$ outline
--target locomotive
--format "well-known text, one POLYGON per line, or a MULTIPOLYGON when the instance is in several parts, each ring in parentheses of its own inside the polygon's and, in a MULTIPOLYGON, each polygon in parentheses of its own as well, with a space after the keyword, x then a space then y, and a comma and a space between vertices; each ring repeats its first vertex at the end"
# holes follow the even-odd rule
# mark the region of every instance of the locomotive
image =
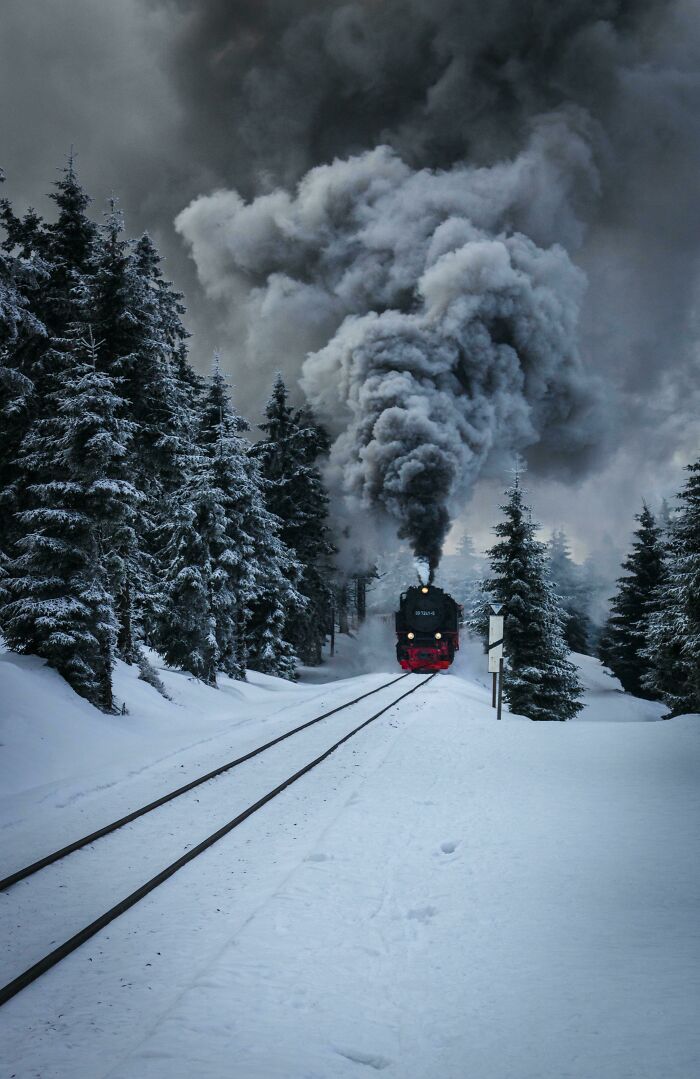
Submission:
POLYGON ((421 585, 409 588, 400 598, 399 608, 395 615, 395 624, 397 639, 396 651, 398 661, 404 670, 419 672, 435 671, 447 669, 453 661, 455 652, 459 649, 459 618, 462 608, 450 595, 434 585, 421 585))

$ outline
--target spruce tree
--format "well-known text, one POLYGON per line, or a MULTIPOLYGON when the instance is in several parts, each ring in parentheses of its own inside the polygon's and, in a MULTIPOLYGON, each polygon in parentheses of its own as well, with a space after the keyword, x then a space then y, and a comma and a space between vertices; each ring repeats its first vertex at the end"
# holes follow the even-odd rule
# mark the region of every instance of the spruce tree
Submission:
POLYGON ((249 456, 249 445, 242 434, 249 426, 233 409, 218 360, 202 403, 198 439, 179 463, 185 480, 171 497, 163 531, 164 544, 159 556, 163 569, 163 605, 157 642, 167 661, 215 686, 217 667, 233 678, 245 678, 245 666, 289 678, 295 677, 296 655, 283 633, 290 606, 304 607, 290 580, 298 571, 279 540, 279 523, 265 506, 257 462, 249 456))
POLYGON ((24 489, 15 465, 19 448, 33 421, 50 414, 54 375, 66 364, 70 365, 76 334, 87 333, 91 276, 94 271, 96 229, 86 213, 90 200, 78 182, 72 154, 50 197, 58 208, 57 220, 49 225, 31 209, 22 220, 16 216, 8 200, 0 200, 0 222, 6 231, 2 249, 11 256, 11 265, 15 271, 21 268, 22 292, 27 303, 21 325, 15 324, 2 359, 2 407, 7 430, 0 459, 0 480, 2 484, 2 541, 6 547, 18 537, 19 512, 27 506, 24 489))
POLYGON ((203 405, 202 446, 210 456, 227 517, 227 563, 236 599, 236 626, 218 625, 223 669, 234 677, 244 677, 246 667, 289 679, 296 678, 297 655, 285 632, 298 613, 303 612, 306 602, 293 583, 301 577, 301 569, 281 539, 281 521, 267 508, 260 466, 243 434, 250 427, 234 409, 216 356, 213 375, 203 405))
POLYGON ((293 409, 288 403, 288 395, 282 376, 278 375, 265 411, 266 419, 260 426, 266 437, 254 446, 253 453, 260 464, 268 507, 281 522, 281 540, 301 569, 300 578, 292 582, 305 601, 303 611, 295 611, 285 631, 304 663, 315 665, 321 663, 321 648, 327 632, 329 612, 332 602, 330 558, 334 551, 327 524, 328 500, 316 461, 329 450, 327 436, 308 411, 293 409))
MULTIPOLYGON (((13 516, 17 501, 17 483, 19 476, 16 464, 17 453, 31 423, 33 404, 34 384, 28 373, 25 354, 32 342, 45 340, 47 330, 31 311, 30 298, 39 286, 43 268, 39 262, 35 265, 13 254, 15 242, 8 237, 0 247, 0 427, 2 434, 0 441, 0 551, 9 557, 16 529, 13 516)), ((0 170, 0 184, 5 180, 0 170)), ((9 211, 9 205, 3 200, 3 204, 9 211)))
MULTIPOLYGON (((440 576, 442 580, 442 585, 459 603, 468 608, 473 596, 475 584, 479 581, 481 574, 481 561, 475 549, 471 536, 465 533, 461 538, 456 553, 452 555, 444 556, 440 568, 440 576)), ((414 571, 404 577, 404 581, 399 591, 403 590, 414 571)))
POLYGON ((22 533, 16 544, 18 554, 6 564, 0 621, 9 646, 18 651, 38 654, 59 671, 77 692, 105 711, 112 710, 111 674, 114 662, 116 618, 111 582, 124 571, 121 560, 125 534, 131 530, 137 494, 125 475, 131 429, 123 414, 123 401, 113 381, 97 369, 95 343, 76 338, 64 364, 54 375, 48 405, 52 414, 34 421, 20 451, 19 466, 26 485, 28 506, 18 514, 22 533))
POLYGON ((650 691, 645 680, 649 670, 649 663, 644 654, 647 632, 647 622, 653 610, 658 590, 663 580, 663 549, 660 530, 651 511, 645 504, 641 513, 635 516, 640 526, 635 532, 631 553, 622 565, 627 575, 618 579, 618 590, 611 602, 611 614, 604 627, 599 645, 599 657, 619 680, 626 691, 640 697, 650 697, 650 691))
POLYGON ((572 559, 567 537, 564 531, 560 529, 552 533, 548 546, 550 565, 550 574, 555 591, 558 595, 565 615, 564 629, 567 645, 571 651, 584 654, 591 654, 592 626, 586 610, 588 601, 583 580, 579 568, 572 559))
POLYGON ((215 486, 209 461, 201 451, 194 449, 182 464, 186 471, 185 481, 171 500, 169 520, 164 527, 162 558, 164 569, 162 581, 163 595, 157 644, 169 665, 187 671, 208 685, 215 686, 219 651, 217 642, 214 592, 220 584, 213 548, 225 545, 226 519, 219 493, 215 486))
POLYGON ((679 496, 679 509, 670 522, 666 547, 665 574, 646 622, 646 639, 641 655, 648 666, 645 675, 645 689, 662 699, 672 715, 700 712, 700 460, 688 466, 690 475, 679 496))
POLYGON ((168 499, 180 482, 180 460, 186 458, 195 435, 195 410, 178 372, 178 365, 187 361, 175 353, 187 336, 179 321, 180 306, 160 274, 158 253, 148 237, 143 237, 135 247, 125 239, 122 216, 112 198, 103 228, 95 280, 93 310, 100 341, 100 363, 103 369, 121 381, 135 431, 132 447, 131 473, 142 496, 136 543, 132 552, 133 572, 126 578, 119 599, 120 630, 119 637, 120 654, 129 662, 136 660, 139 638, 158 620, 161 604, 157 580, 158 576, 156 535, 162 535, 168 499))
MULTIPOLYGON (((545 545, 535 539, 537 528, 524 501, 518 475, 506 493, 508 501, 501 507, 506 518, 493 529, 501 539, 488 552, 492 575, 484 582, 483 593, 489 600, 503 605, 505 654, 504 693, 512 711, 536 720, 566 720, 575 717, 582 707, 579 700, 582 690, 575 667, 567 658, 568 651, 563 632, 564 615, 550 580, 545 545)), ((485 611, 477 613, 476 624, 483 626, 485 611)))

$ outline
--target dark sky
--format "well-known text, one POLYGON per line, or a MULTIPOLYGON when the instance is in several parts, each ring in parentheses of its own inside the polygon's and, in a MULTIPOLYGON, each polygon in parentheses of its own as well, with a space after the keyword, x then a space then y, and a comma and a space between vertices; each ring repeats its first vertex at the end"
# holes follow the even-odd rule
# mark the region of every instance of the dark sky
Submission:
MULTIPOLYGON (((174 219, 192 200, 220 188, 237 190, 247 199, 297 182, 312 166, 387 143, 413 168, 450 168, 461 161, 489 167, 522 151, 536 117, 566 107, 585 115, 598 182, 597 191, 567 189, 569 216, 580 224, 580 236, 563 224, 561 240, 589 278, 581 323, 583 361, 605 380, 613 418, 603 457, 571 480, 540 478, 536 459, 531 471, 539 515, 550 525, 566 524, 593 550, 606 535, 624 536, 643 496, 653 502, 682 482, 681 468, 700 449, 697 332, 697 260, 700 225, 700 12, 691 0, 539 0, 527 5, 508 0, 355 0, 125 0, 109 5, 96 0, 4 0, 0 17, 0 161, 7 175, 6 192, 19 210, 30 204, 48 210, 44 197, 71 144, 77 148, 79 173, 97 202, 116 191, 134 235, 148 227, 166 257, 169 273, 186 293, 195 362, 204 368, 213 347, 221 346, 245 410, 258 408, 272 373, 247 366, 233 299, 207 300, 174 219)), ((470 528, 485 536, 477 517, 493 516, 491 486, 479 490, 470 514, 470 528)))

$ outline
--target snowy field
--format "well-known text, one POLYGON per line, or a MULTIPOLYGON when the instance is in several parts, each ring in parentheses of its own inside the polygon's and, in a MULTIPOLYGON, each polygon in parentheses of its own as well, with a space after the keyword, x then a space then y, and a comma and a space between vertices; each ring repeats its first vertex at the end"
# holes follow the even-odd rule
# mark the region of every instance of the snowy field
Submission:
MULTIPOLYGON (((496 724, 482 658, 469 648, 454 669, 415 693, 0 1010, 0 1075, 22 1079, 361 1079, 378 1071, 396 1079, 694 1079, 700 1070, 700 717, 661 722, 662 706, 627 697, 594 660, 580 657, 588 704, 578 720, 565 724, 536 724, 508 714, 496 724)), ((224 680, 216 692, 171 671, 162 675, 174 701, 166 702, 122 665, 115 690, 130 712, 112 719, 95 712, 36 660, 0 655, 2 718, 1 875, 399 673, 388 658, 383 672, 361 673, 386 634, 375 625, 357 642, 339 641, 339 654, 322 683, 316 670, 297 686, 254 674, 246 686, 224 680)), ((420 679, 412 675, 19 885, 2 896, 2 984, 420 679)))

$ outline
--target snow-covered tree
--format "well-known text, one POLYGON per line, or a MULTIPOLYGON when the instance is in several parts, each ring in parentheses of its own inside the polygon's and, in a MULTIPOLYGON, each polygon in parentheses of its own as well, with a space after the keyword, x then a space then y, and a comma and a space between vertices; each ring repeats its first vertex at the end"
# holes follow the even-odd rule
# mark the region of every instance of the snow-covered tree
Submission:
POLYGON ((553 532, 548 544, 551 579, 565 615, 564 631, 568 647, 573 652, 591 654, 592 625, 587 612, 589 601, 580 567, 572 559, 567 537, 562 529, 553 532))
POLYGON ((189 672, 207 684, 214 686, 219 655, 216 637, 216 620, 214 610, 214 590, 216 586, 216 569, 211 550, 212 544, 224 544, 226 520, 205 459, 199 453, 188 461, 189 474, 171 505, 171 518, 167 529, 168 537, 163 549, 164 572, 160 631, 158 639, 161 650, 168 664, 189 672))
POLYGON ((476 551, 471 536, 466 533, 461 537, 455 554, 443 556, 437 575, 437 582, 443 587, 463 606, 467 607, 473 594, 475 583, 480 580, 483 572, 482 566, 483 560, 476 551))
POLYGON ((113 582, 126 572, 122 553, 128 548, 138 494, 125 475, 132 427, 124 417, 124 403, 113 380, 97 369, 95 343, 76 338, 64 364, 54 375, 48 405, 51 415, 35 420, 21 448, 19 466, 26 485, 28 506, 18 514, 20 534, 16 542, 17 555, 6 564, 0 622, 9 646, 18 651, 38 654, 59 671, 76 691, 107 712, 112 709, 111 674, 114 662, 117 625, 113 582))
POLYGON ((120 625, 119 644, 123 657, 131 662, 135 658, 138 638, 158 620, 160 608, 156 539, 166 523, 167 498, 181 482, 180 463, 189 454, 191 442, 196 438, 196 407, 178 372, 181 362, 187 362, 177 351, 187 335, 179 321, 180 303, 160 274, 158 253, 148 237, 142 237, 135 247, 125 239, 122 216, 112 198, 103 227, 94 285, 93 311, 100 342, 99 357, 102 368, 121 381, 135 431, 132 445, 131 474, 143 496, 138 524, 138 570, 125 583, 125 591, 119 598, 120 625))
POLYGON ((214 685, 217 666, 233 677, 244 678, 246 664, 269 673, 294 678, 296 663, 295 653, 284 633, 291 605, 301 610, 304 602, 290 583, 299 572, 279 538, 280 523, 265 505, 257 462, 249 456, 249 445, 241 433, 249 426, 232 408, 225 382, 217 363, 202 405, 198 440, 179 464, 185 479, 170 499, 163 531, 165 540, 160 559, 164 567, 163 600, 159 644, 167 661, 214 685))
POLYGON ((306 410, 295 410, 287 404, 288 394, 282 378, 278 375, 265 411, 266 419, 260 426, 265 436, 252 451, 260 466, 265 485, 265 496, 268 507, 281 523, 281 540, 301 569, 301 577, 293 582, 305 601, 304 610, 294 612, 285 631, 304 663, 315 664, 321 663, 321 648, 327 632, 328 618, 332 598, 330 558, 334 550, 327 525, 328 499, 316 462, 328 449, 327 436, 306 410))
POLYGON ((49 197, 56 203, 58 214, 55 222, 48 224, 31 209, 22 220, 15 215, 7 199, 0 200, 0 221, 6 234, 3 245, 16 281, 21 280, 24 303, 18 308, 14 304, 10 317, 11 326, 0 361, 1 405, 5 427, 0 462, 2 489, 3 544, 12 543, 17 514, 26 507, 25 490, 15 466, 20 444, 34 420, 50 414, 54 375, 61 367, 72 362, 71 355, 76 336, 87 331, 89 281, 94 268, 96 228, 86 215, 89 199, 78 182, 72 156, 49 197))
MULTIPOLYGON (((33 402, 34 384, 28 374, 25 354, 34 340, 45 341, 46 329, 31 311, 29 298, 37 288, 42 276, 43 266, 18 257, 14 254, 15 242, 8 237, 0 247, 0 427, 2 434, 0 441, 0 551, 9 556, 15 530, 13 514, 16 509, 18 472, 16 462, 18 451, 31 423, 33 402)), ((0 207, 11 214, 9 204, 3 199, 0 207)), ((0 169, 0 183, 4 182, 4 175, 0 169)))
POLYGON ((665 573, 646 622, 646 641, 642 650, 642 658, 648 666, 645 676, 645 689, 662 699, 672 715, 700 712, 700 460, 688 466, 689 478, 680 493, 678 513, 672 516, 666 543, 665 573))
POLYGON ((504 694, 512 710, 536 720, 565 720, 575 717, 582 707, 579 700, 582 690, 575 667, 567 658, 568 650, 564 636, 564 615, 550 580, 546 546, 535 538, 537 528, 525 503, 518 475, 506 493, 506 502, 502 507, 505 519, 493 528, 500 540, 488 552, 492 572, 482 586, 482 608, 473 615, 472 626, 484 632, 489 601, 502 604, 505 618, 504 633, 506 662, 504 678, 504 694))
POLYGON ((649 664, 643 653, 646 645, 647 623, 655 605, 657 591, 663 580, 663 548, 660 530, 651 511, 645 504, 641 513, 635 516, 640 526, 635 532, 631 553, 622 565, 626 575, 618 579, 618 590, 611 602, 611 614, 603 630, 599 646, 599 657, 620 681, 624 689, 636 696, 647 697, 650 691, 643 681, 648 672, 649 664))
POLYGON ((196 437, 199 423, 199 404, 204 388, 202 380, 192 369, 187 358, 187 342, 189 335, 182 322, 184 311, 182 297, 164 277, 161 268, 162 259, 149 235, 145 233, 136 244, 130 260, 130 273, 134 274, 141 305, 148 313, 149 335, 149 350, 140 363, 140 388, 148 403, 141 421, 143 450, 148 459, 151 482, 163 493, 173 490, 179 481, 177 461, 185 443, 196 437))
POLYGON ((213 550, 219 572, 214 593, 216 632, 221 668, 232 677, 244 678, 246 665, 288 678, 295 675, 296 655, 284 632, 288 609, 301 610, 304 602, 292 587, 292 562, 279 537, 280 523, 266 507, 258 464, 250 455, 250 446, 243 434, 250 426, 233 408, 226 383, 216 356, 213 374, 203 401, 200 440, 203 451, 207 454, 226 518, 226 527, 222 542, 213 550))

